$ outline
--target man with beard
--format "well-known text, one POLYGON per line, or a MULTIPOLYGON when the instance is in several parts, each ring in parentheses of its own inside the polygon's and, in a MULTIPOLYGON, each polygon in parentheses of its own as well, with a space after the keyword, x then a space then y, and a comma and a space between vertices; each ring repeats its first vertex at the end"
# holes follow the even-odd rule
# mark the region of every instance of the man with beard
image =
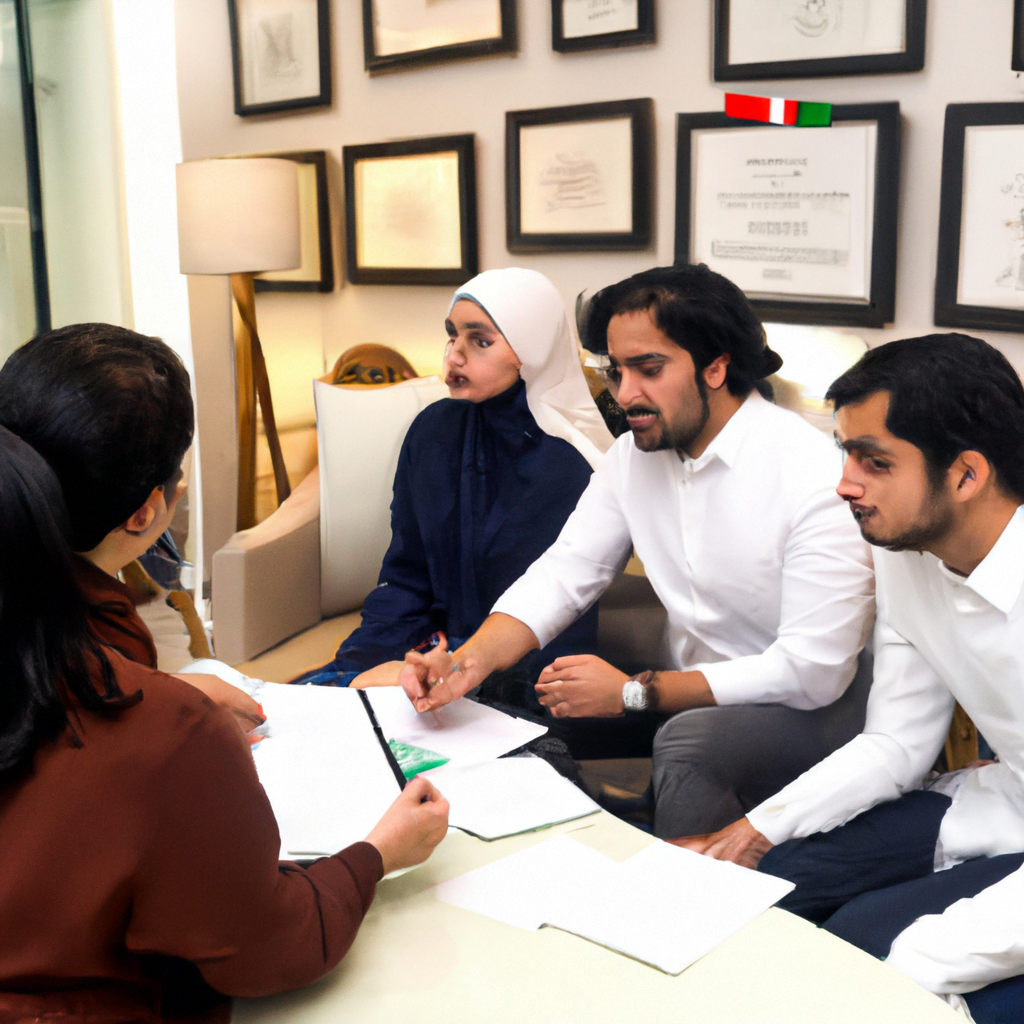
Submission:
POLYGON ((592 300, 585 329, 592 348, 609 348, 609 384, 631 427, 609 450, 554 545, 500 598, 478 632, 457 650, 408 655, 401 682, 418 710, 431 710, 469 691, 489 675, 549 641, 596 601, 635 550, 669 617, 664 649, 649 651, 649 669, 633 677, 595 656, 561 657, 543 670, 535 689, 554 718, 607 718, 636 713, 665 720, 654 743, 653 786, 656 834, 673 837, 722 827, 857 734, 863 722, 868 672, 851 687, 874 611, 870 554, 833 490, 837 458, 827 438, 795 414, 767 402, 755 387, 782 362, 766 345, 763 328, 741 290, 701 265, 651 269, 601 291, 592 300))
POLYGON ((1024 568, 1024 387, 1005 357, 982 340, 950 333, 892 342, 868 353, 829 389, 837 409, 836 438, 847 455, 838 494, 847 501, 865 539, 877 547, 878 617, 875 636, 875 671, 864 733, 731 825, 716 834, 680 840, 678 844, 792 880, 798 888, 779 903, 879 957, 950 1002, 965 1000, 977 1024, 1024 1021, 1024 568), (970 715, 999 758, 938 778, 929 773, 946 735, 955 701, 970 715))

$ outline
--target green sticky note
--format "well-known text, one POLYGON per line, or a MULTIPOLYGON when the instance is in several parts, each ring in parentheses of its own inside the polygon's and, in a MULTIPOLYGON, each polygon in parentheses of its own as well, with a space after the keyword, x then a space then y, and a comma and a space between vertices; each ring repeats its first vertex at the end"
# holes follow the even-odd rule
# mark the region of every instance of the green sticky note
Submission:
POLYGON ((449 758, 424 748, 391 739, 388 744, 397 761, 399 766, 407 780, 413 778, 420 773, 440 766, 448 762, 449 758))
POLYGON ((827 127, 832 125, 832 103, 807 102, 800 101, 797 112, 796 126, 801 127, 823 126, 827 127))

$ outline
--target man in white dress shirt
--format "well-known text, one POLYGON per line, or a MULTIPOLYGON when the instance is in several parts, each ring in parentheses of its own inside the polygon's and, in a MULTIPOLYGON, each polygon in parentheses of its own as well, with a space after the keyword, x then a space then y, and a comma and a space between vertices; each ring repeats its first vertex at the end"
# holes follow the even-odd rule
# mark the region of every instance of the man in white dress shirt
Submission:
POLYGON ((952 333, 894 342, 873 350, 831 386, 837 409, 837 437, 848 455, 839 492, 848 502, 866 540, 883 548, 875 557, 878 605, 874 677, 864 733, 718 834, 679 842, 686 846, 791 879, 798 887, 782 904, 880 957, 933 992, 965 1000, 978 1024, 1024 1020, 1024 627, 1024 390, 1007 359, 983 341, 952 333), (955 701, 960 701, 999 758, 923 784, 944 742, 955 701))
POLYGON ((833 490, 838 461, 829 440, 794 413, 778 409, 755 390, 757 382, 780 366, 746 297, 732 284, 703 265, 649 270, 599 292, 591 302, 586 331, 592 349, 607 340, 610 385, 632 428, 609 450, 555 544, 499 599, 482 628, 457 651, 408 656, 402 681, 419 711, 438 706, 469 691, 488 675, 548 642, 596 601, 635 550, 669 617, 665 650, 651 650, 649 669, 634 678, 594 656, 561 657, 543 671, 536 688, 555 718, 622 716, 626 709, 675 715, 659 731, 654 750, 655 828, 668 837, 723 826, 851 738, 862 726, 867 678, 850 688, 874 612, 870 553, 833 490))

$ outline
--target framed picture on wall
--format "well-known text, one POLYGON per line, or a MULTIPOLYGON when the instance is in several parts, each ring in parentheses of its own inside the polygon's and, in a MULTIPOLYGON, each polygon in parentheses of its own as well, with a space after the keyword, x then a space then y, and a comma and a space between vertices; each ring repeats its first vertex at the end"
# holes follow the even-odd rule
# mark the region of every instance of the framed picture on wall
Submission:
POLYGON ((833 106, 833 127, 803 128, 769 125, 729 118, 720 113, 678 114, 675 263, 704 263, 741 287, 763 320, 809 324, 880 327, 894 319, 900 140, 899 104, 894 102, 833 106))
POLYGON ((653 100, 638 99, 508 112, 506 116, 506 241, 509 252, 535 252, 549 250, 604 250, 645 248, 650 244, 653 155, 653 100))
POLYGON ((343 147, 348 279, 357 284, 398 284, 459 285, 478 273, 478 266, 474 134, 446 136, 343 147))
POLYGON ((714 53, 714 77, 715 81, 853 75, 919 71, 924 67, 926 0, 719 0, 715 0, 714 53))
POLYGON ((325 151, 263 153, 258 156, 293 160, 298 166, 298 178, 301 264, 297 269, 262 273, 254 276, 254 287, 257 292, 274 291, 305 291, 328 292, 334 288, 334 269, 327 176, 327 155, 325 151))
POLYGON ((950 104, 946 110, 943 150, 934 322, 938 326, 1024 332, 1024 103, 950 104))
POLYGON ((234 85, 235 113, 241 116, 279 112, 331 104, 331 78, 329 0, 228 0, 234 85))
POLYGON ((370 0, 362 0, 363 14, 364 61, 367 70, 374 73, 506 52, 515 52, 517 44, 516 23, 516 0, 370 0))
POLYGON ((572 52, 655 42, 654 0, 551 0, 552 14, 552 45, 554 50, 561 52, 572 52))

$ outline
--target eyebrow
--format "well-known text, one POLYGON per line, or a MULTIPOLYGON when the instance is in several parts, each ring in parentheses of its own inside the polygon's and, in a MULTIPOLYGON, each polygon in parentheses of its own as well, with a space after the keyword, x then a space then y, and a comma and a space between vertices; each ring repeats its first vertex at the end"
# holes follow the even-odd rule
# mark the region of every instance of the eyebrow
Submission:
POLYGON ((669 357, 661 353, 648 353, 628 358, 620 362, 613 357, 609 357, 611 365, 616 366, 622 365, 631 366, 639 365, 654 361, 667 361, 669 357))
MULTIPOLYGON (((461 326, 463 330, 477 330, 496 331, 497 329, 494 325, 488 322, 478 321, 466 321, 461 326)), ((456 333, 458 329, 450 319, 445 319, 445 325, 446 329, 456 333)))
POLYGON ((870 435, 864 435, 842 441, 835 431, 833 437, 837 446, 848 453, 855 452, 866 454, 879 454, 895 458, 895 453, 884 445, 876 438, 870 435))

